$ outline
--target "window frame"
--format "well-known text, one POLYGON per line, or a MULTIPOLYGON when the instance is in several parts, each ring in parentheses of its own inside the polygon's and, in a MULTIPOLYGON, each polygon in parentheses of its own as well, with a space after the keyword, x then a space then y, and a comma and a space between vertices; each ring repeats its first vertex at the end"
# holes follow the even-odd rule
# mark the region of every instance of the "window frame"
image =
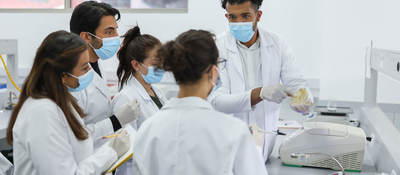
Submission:
MULTIPOLYGON (((39 8, 0 8, 0 13, 72 13, 73 9, 71 6, 71 0, 64 0, 64 8, 62 9, 39 8)), ((188 6, 187 8, 118 8, 118 10, 122 13, 188 13, 188 6)), ((189 7, 189 0, 186 1, 188 1, 188 5, 189 7)))

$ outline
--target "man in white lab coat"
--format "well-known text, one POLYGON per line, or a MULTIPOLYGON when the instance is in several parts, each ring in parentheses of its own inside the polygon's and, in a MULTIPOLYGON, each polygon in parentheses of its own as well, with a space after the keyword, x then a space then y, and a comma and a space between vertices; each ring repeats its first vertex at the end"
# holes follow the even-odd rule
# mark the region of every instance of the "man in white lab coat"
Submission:
MULTIPOLYGON (((230 30, 217 37, 217 45, 220 53, 220 57, 227 59, 226 69, 220 70, 222 85, 209 99, 216 110, 227 113, 232 113, 236 117, 241 119, 250 125, 256 125, 265 131, 276 132, 278 128, 278 123, 280 108, 280 103, 289 95, 293 95, 301 88, 305 88, 306 82, 301 76, 294 63, 294 56, 290 51, 286 44, 277 36, 267 31, 258 28, 257 25, 261 18, 263 12, 259 10, 263 0, 221 0, 222 6, 226 11, 225 15, 229 22, 229 26, 230 30)), ((263 153, 266 162, 273 148, 275 142, 276 134, 265 134, 265 137, 261 137, 261 141, 256 139, 256 143, 260 143, 260 148, 263 153)), ((312 100, 309 94, 310 105, 291 105, 291 108, 306 115, 310 111, 312 100)))
MULTIPOLYGON (((98 63, 100 59, 105 60, 113 57, 120 47, 120 38, 117 30, 118 26, 116 21, 120 19, 120 12, 108 4, 94 1, 85 1, 77 6, 72 13, 70 23, 70 31, 78 35, 88 44, 89 60, 91 67, 95 71, 92 82, 86 89, 72 89, 72 94, 76 99, 78 103, 87 115, 84 119, 85 125, 94 125, 95 131, 101 131, 101 136, 109 135, 121 128, 124 125, 136 119, 137 115, 135 115, 140 109, 137 102, 132 101, 128 106, 133 110, 125 112, 121 109, 116 110, 117 112, 113 114, 111 103, 111 94, 103 77, 98 63)), ((102 141, 98 138, 95 138, 96 141, 102 141)), ((100 143, 96 143, 96 147, 101 144, 100 143)), ((81 77, 75 77, 79 79, 81 77)))

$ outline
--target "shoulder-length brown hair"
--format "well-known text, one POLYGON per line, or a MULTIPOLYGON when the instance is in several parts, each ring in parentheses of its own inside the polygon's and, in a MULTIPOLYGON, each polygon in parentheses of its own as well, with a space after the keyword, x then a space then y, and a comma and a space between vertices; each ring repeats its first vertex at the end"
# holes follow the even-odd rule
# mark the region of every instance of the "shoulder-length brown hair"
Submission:
MULTIPOLYGON (((67 88, 62 81, 62 77, 64 73, 71 72, 77 64, 82 53, 87 50, 87 45, 78 35, 63 31, 57 31, 48 35, 37 50, 33 65, 30 72, 23 85, 21 94, 18 103, 13 110, 7 131, 7 140, 10 145, 12 145, 13 139, 13 128, 18 116, 18 114, 26 100, 30 97, 35 99, 48 98, 58 105, 58 106, 63 112, 76 138, 80 140, 84 140, 88 138, 88 133, 80 123, 72 111, 72 107, 76 110, 81 117, 86 117, 74 98, 69 92, 67 88)), ((37 116, 29 116, 33 118, 37 116)))

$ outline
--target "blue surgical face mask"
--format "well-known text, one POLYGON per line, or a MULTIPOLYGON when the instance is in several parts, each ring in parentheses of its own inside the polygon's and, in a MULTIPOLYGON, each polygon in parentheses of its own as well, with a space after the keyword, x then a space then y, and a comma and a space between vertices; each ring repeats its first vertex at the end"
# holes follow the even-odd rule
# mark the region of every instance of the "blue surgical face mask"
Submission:
POLYGON ((102 47, 98 49, 94 48, 90 43, 90 45, 94 50, 98 57, 103 60, 106 60, 110 58, 115 55, 120 47, 120 38, 119 36, 106 38, 100 38, 93 34, 89 33, 91 35, 101 40, 102 40, 102 47))
POLYGON ((229 22, 229 27, 232 34, 236 39, 242 42, 246 42, 250 41, 250 40, 253 36, 255 32, 254 33, 253 26, 253 22, 231 22, 230 24, 229 22))
POLYGON ((76 92, 84 90, 87 86, 88 87, 91 82, 92 82, 93 78, 93 69, 90 70, 86 73, 83 75, 78 77, 73 75, 69 73, 66 73, 69 75, 74 78, 78 79, 79 83, 78 87, 74 88, 67 87, 69 88, 67 89, 71 92, 76 92))
POLYGON ((213 92, 220 88, 222 84, 220 77, 219 76, 215 84, 214 85, 212 92, 213 92))
POLYGON ((149 84, 152 84, 159 83, 162 79, 165 73, 165 71, 161 69, 156 69, 155 67, 151 66, 149 66, 148 69, 148 71, 146 75, 142 74, 142 76, 145 82, 149 84))

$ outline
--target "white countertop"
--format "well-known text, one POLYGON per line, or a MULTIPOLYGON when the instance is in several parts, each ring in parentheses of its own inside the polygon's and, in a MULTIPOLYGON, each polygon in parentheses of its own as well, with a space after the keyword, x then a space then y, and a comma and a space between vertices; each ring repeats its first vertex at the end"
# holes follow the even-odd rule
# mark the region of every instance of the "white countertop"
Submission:
POLYGON ((0 110, 0 139, 2 139, 6 137, 6 133, 8 125, 11 115, 11 111, 9 110, 0 110))

